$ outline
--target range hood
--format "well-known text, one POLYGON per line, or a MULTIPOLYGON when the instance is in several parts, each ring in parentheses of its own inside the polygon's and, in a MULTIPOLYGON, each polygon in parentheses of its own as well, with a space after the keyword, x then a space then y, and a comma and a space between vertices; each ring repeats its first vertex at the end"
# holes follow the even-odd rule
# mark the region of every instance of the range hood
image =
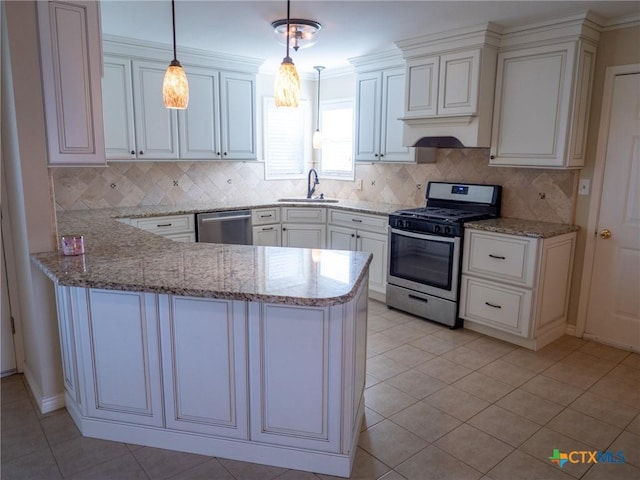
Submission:
POLYGON ((417 148, 466 148, 458 138, 451 136, 430 136, 428 137, 421 137, 413 146, 417 148))
POLYGON ((484 116, 459 116, 455 117, 417 118, 403 118, 403 144, 406 146, 440 148, 489 148, 491 139, 491 119, 484 116))

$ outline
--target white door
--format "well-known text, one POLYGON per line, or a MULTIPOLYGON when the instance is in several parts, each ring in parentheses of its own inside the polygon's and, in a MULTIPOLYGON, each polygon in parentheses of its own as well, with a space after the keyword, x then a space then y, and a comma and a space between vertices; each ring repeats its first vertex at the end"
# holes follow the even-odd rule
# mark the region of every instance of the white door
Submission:
MULTIPOLYGON (((616 345, 640 349, 640 72, 616 75, 614 79, 609 122, 601 200, 590 293, 588 306, 585 336, 616 345)), ((603 108, 603 118, 606 113, 603 108)))
POLYGON ((103 101, 103 111, 105 135, 105 149, 108 160, 130 160, 136 158, 136 152, 134 118, 132 82, 131 61, 123 58, 104 56, 104 72, 102 81, 103 101))
POLYGON ((220 79, 221 86, 220 99, 222 142, 222 159, 233 160, 251 160, 257 158, 256 148, 255 109, 255 81, 252 75, 239 73, 222 72, 220 79))
POLYGON ((382 97, 381 109, 382 107, 380 142, 381 143, 380 160, 389 161, 411 161, 410 153, 412 149, 403 145, 403 134, 404 122, 398 119, 404 115, 405 85, 405 73, 404 68, 401 68, 383 72, 382 97))

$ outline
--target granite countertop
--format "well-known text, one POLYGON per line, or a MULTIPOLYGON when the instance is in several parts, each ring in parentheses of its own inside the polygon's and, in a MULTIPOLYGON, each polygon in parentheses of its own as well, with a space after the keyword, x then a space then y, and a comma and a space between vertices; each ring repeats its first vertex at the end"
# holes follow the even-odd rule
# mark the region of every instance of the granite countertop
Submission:
POLYGON ((316 206, 320 205, 373 214, 388 214, 402 206, 341 200, 337 203, 266 202, 257 205, 231 204, 139 207, 57 212, 58 235, 84 235, 85 255, 65 256, 59 251, 32 254, 32 261, 57 285, 157 293, 310 306, 326 306, 344 303, 354 296, 365 276, 372 257, 370 253, 330 250, 175 242, 161 236, 119 222, 117 218, 131 218, 275 206, 316 206))
POLYGON ((548 238, 578 231, 579 227, 575 225, 563 224, 539 221, 503 217, 499 218, 475 221, 465 223, 465 228, 468 228, 493 232, 522 236, 540 238, 548 238))

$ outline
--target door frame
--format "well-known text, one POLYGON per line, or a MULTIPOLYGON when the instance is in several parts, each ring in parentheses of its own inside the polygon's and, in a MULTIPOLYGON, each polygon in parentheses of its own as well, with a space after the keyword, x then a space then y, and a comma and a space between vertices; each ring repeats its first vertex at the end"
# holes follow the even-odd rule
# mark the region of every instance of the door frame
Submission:
POLYGON ((640 64, 629 64, 627 65, 611 66, 606 68, 601 112, 592 183, 592 196, 589 207, 587 226, 586 230, 587 234, 586 238, 581 282, 580 286, 575 336, 582 337, 585 331, 587 318, 589 297, 592 281, 600 208, 601 202, 609 134, 614 82, 618 75, 640 73, 640 64))

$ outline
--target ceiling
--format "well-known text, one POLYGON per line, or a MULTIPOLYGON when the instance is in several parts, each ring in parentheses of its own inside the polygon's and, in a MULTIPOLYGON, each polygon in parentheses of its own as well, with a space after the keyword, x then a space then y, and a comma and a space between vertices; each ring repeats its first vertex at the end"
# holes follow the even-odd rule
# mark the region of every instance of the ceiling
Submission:
MULTIPOLYGON (((640 1, 456 1, 354 0, 292 0, 291 5, 291 17, 319 21, 322 25, 318 41, 314 46, 290 53, 301 74, 314 74, 313 65, 324 65, 326 75, 350 67, 347 59, 395 49, 394 41, 480 24, 489 21, 508 27, 527 24, 582 12, 588 9, 605 19, 614 19, 631 15, 640 15, 640 1)), ((285 48, 279 44, 271 30, 271 22, 286 17, 286 0, 234 1, 175 0, 178 59, 180 47, 188 47, 241 56, 264 59, 261 72, 275 72, 285 53, 285 48)), ((167 0, 130 1, 126 0, 101 0, 103 33, 163 43, 171 45, 171 2, 167 0)))

